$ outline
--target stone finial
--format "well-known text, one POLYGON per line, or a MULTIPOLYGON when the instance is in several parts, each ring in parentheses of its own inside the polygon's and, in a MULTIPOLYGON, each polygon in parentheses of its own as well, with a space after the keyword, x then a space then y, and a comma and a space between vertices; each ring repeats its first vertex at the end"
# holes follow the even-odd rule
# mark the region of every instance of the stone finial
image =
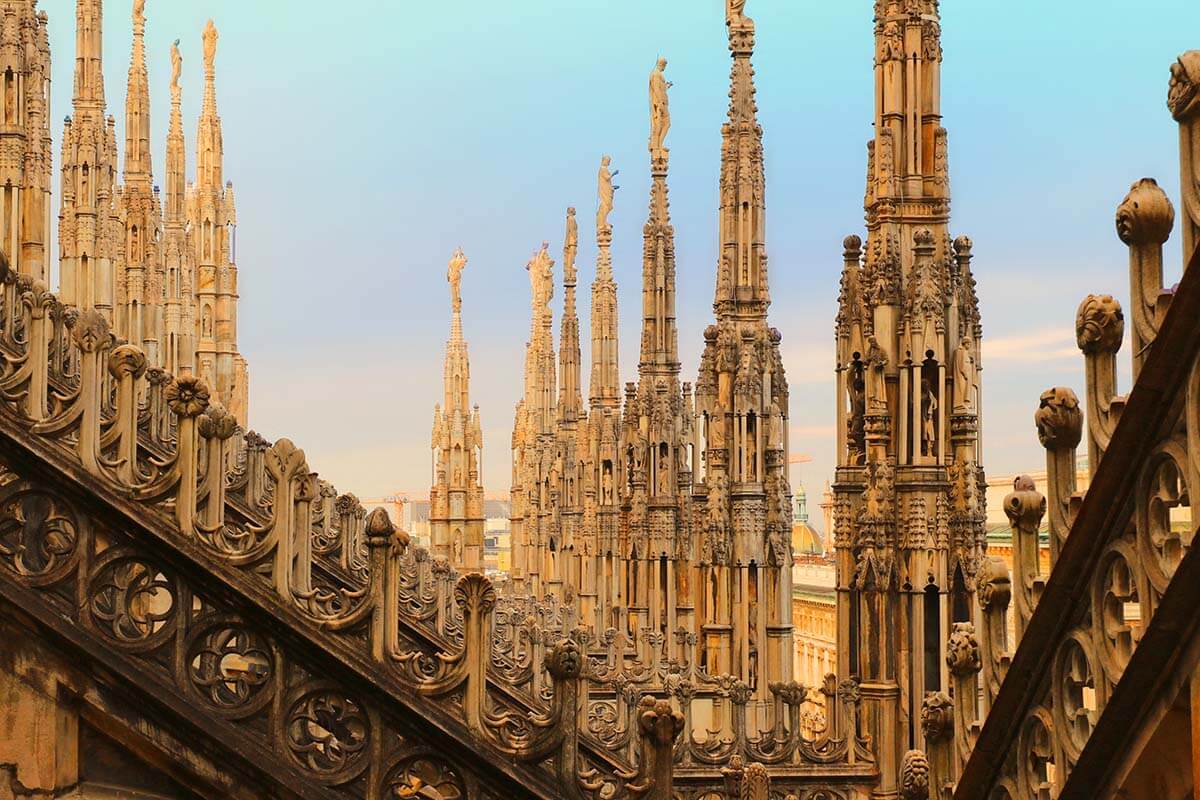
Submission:
POLYGON ((965 235, 961 235, 955 239, 953 245, 956 256, 960 258, 970 259, 972 253, 973 243, 971 239, 965 235))
POLYGON ((1039 439, 1044 447, 1049 450, 1071 449, 1077 447, 1082 437, 1083 416, 1077 396, 1069 387, 1054 387, 1043 392, 1040 397, 1039 407, 1035 413, 1035 418, 1039 439))
POLYGON ((544 662, 546 668, 554 679, 562 681, 580 678, 583 670, 583 659, 579 644, 571 639, 561 639, 545 657, 544 662))
POLYGON ((126 344, 114 348, 109 356, 107 366, 110 374, 115 378, 119 379, 124 375, 131 375, 136 379, 140 377, 145 373, 147 366, 147 360, 143 351, 135 346, 126 344))
POLYGON ((1168 106, 1175 120, 1182 123, 1200 111, 1200 50, 1194 50, 1182 54, 1171 67, 1168 97, 1168 106))
POLYGON ((72 332, 73 339, 77 346, 85 353, 95 352, 101 346, 108 341, 110 334, 110 327, 104 316, 94 309, 88 309, 80 313, 72 332))
POLYGON ((208 387, 199 377, 190 374, 186 374, 173 380, 164 391, 164 397, 170 408, 175 414, 181 417, 196 417, 203 413, 208 407, 210 394, 208 387))
POLYGON ((494 608, 496 601, 496 595, 494 587, 490 579, 478 572, 473 572, 462 576, 456 583, 453 594, 455 603, 466 613, 471 612, 485 614, 494 608))
POLYGON ((673 743, 683 729, 685 720, 681 713, 673 710, 670 701, 657 699, 650 695, 644 695, 639 702, 637 715, 640 731, 657 745, 666 746, 673 743))
POLYGON ((927 692, 923 700, 920 715, 922 730, 927 741, 937 741, 949 736, 953 729, 953 704, 951 698, 944 692, 927 692))
POLYGON ((998 556, 987 556, 983 560, 978 572, 978 594, 980 605, 984 610, 994 607, 1002 609, 1007 608, 1011 601, 1012 585, 1010 574, 1006 562, 998 556))
POLYGON ((1088 295, 1078 308, 1076 319, 1076 331, 1078 348, 1086 354, 1105 353, 1114 354, 1119 350, 1124 334, 1124 318, 1122 309, 1118 301, 1111 295, 1088 295))
POLYGON ((386 509, 382 507, 377 507, 368 514, 365 523, 365 532, 369 542, 380 542, 387 545, 394 534, 396 529, 386 509))
POLYGON ((1044 496, 1037 491, 1035 482, 1029 475, 1020 475, 1014 481, 1014 490, 1004 499, 1004 510, 1013 528, 1019 530, 1036 530, 1046 510, 1046 501, 1044 496))
POLYGON ((1116 212, 1116 226, 1119 238, 1127 245, 1154 244, 1164 244, 1169 237, 1174 225, 1175 212, 1170 200, 1153 178, 1143 178, 1134 183, 1116 212))
POLYGON ((968 622, 954 623, 948 640, 946 662, 952 673, 957 676, 963 676, 980 670, 982 665, 980 649, 973 624, 968 622))
POLYGON ((856 235, 850 235, 845 238, 843 243, 844 247, 844 259, 848 262, 856 262, 860 260, 862 249, 862 241, 860 237, 856 235))
POLYGON ((900 794, 901 800, 929 800, 929 777, 930 767, 929 762, 924 752, 917 750, 909 750, 903 756, 901 765, 900 786, 900 794))
POLYGON ((198 419, 198 432, 204 438, 215 439, 223 441, 232 437, 237 428, 237 421, 220 403, 211 403, 205 412, 198 419))

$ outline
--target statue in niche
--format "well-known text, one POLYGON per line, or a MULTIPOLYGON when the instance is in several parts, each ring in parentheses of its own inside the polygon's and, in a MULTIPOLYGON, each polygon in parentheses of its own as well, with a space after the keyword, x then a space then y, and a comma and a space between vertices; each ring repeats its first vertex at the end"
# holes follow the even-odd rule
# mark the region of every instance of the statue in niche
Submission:
POLYGON ((658 464, 658 490, 660 495, 669 495, 671 492, 670 479, 670 463, 669 458, 661 458, 658 464))
POLYGON ((935 455, 936 434, 935 429, 935 416, 938 405, 937 398, 929 381, 923 379, 921 384, 922 398, 922 426, 921 451, 923 456, 931 456, 935 455))
POLYGON ((847 421, 850 460, 851 464, 859 464, 865 451, 865 390, 862 366, 859 362, 854 362, 851 368, 847 386, 849 398, 849 415, 847 421))
POLYGON ((954 413, 963 414, 973 413, 975 409, 974 402, 974 388, 976 377, 976 363, 973 351, 973 342, 970 336, 963 336, 961 342, 953 356, 953 377, 954 381, 953 404, 952 408, 954 413))
POLYGON ((613 484, 612 465, 610 461, 605 461, 602 470, 601 480, 602 504, 607 505, 612 505, 613 501, 613 484))
POLYGON ((468 261, 460 246, 454 253, 448 265, 447 279, 451 288, 452 307, 455 312, 461 311, 461 285, 462 273, 468 261))
POLYGON ((619 186, 614 186, 613 181, 614 177, 619 174, 619 170, 610 173, 611 157, 605 154, 601 160, 598 176, 598 190, 599 204, 597 214, 596 226, 598 231, 608 229, 610 225, 608 219, 614 205, 614 195, 619 186))
POLYGON ((757 480, 757 428, 751 429, 747 426, 745 446, 746 462, 746 472, 744 476, 744 480, 753 481, 757 480))
POLYGON ((204 305, 202 311, 201 328, 203 337, 212 337, 212 314, 210 305, 204 305))
POLYGON ((726 446, 725 441, 725 419, 723 414, 719 412, 709 417, 708 428, 708 445, 709 449, 723 450, 726 446))
POLYGON ((879 413, 886 412, 887 408, 886 380, 885 375, 888 364, 887 354, 873 335, 868 339, 868 347, 865 361, 867 369, 865 382, 866 396, 866 405, 868 413, 879 413))
POLYGON ((665 70, 667 63, 666 58, 659 58, 650 76, 649 85, 651 125, 649 145, 650 152, 664 151, 664 143, 671 124, 668 101, 668 90, 674 84, 665 79, 665 70))
POLYGON ((463 563, 463 539, 461 530, 456 529, 453 539, 452 548, 454 563, 459 564, 463 563))
POLYGON ((179 49, 180 40, 176 38, 171 47, 171 60, 172 64, 171 85, 172 89, 178 89, 182 68, 182 58, 179 49))

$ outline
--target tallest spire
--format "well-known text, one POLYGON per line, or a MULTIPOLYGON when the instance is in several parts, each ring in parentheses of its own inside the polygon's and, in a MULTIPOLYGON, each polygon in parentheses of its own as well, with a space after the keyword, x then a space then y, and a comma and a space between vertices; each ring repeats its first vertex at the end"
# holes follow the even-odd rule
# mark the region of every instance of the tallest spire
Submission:
POLYGON ((135 183, 143 183, 149 188, 152 173, 150 143, 150 100, 144 40, 145 24, 145 0, 133 0, 133 43, 128 78, 126 108, 125 178, 126 188, 135 183))
POLYGON ((727 23, 730 51, 732 55, 730 101, 727 120, 722 130, 720 239, 721 251, 714 307, 719 315, 734 314, 740 317, 765 319, 769 300, 765 246, 765 210, 762 131, 756 117, 754 70, 751 62, 755 41, 755 24, 744 12, 745 0, 728 0, 727 23))
POLYGON ((221 123, 217 108, 215 81, 215 63, 219 34, 211 18, 203 34, 205 88, 198 132, 197 182, 199 191, 219 191, 222 185, 223 149, 221 123))
POLYGON ((101 116, 105 107, 102 62, 102 0, 77 0, 77 25, 76 58, 73 105, 77 118, 83 111, 91 111, 101 116))

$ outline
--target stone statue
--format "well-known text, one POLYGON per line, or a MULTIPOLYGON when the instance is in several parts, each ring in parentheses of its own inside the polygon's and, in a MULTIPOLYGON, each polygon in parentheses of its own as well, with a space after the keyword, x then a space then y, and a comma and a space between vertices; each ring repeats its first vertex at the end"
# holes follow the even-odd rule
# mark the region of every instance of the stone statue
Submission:
POLYGON ((727 24, 734 26, 745 26, 750 20, 744 15, 744 9, 746 4, 746 0, 727 0, 727 24))
POLYGON ((576 278, 575 262, 578 245, 578 229, 575 214, 575 207, 568 207, 567 212, 567 218, 564 245, 564 281, 574 282, 576 278))
POLYGON ((182 69, 182 58, 179 49, 179 44, 180 40, 176 39, 173 43, 171 49, 172 72, 171 83, 172 89, 179 89, 179 80, 182 69))
POLYGON ((651 126, 649 144, 649 149, 653 152, 664 150, 664 142, 671 123, 668 102, 668 90, 673 84, 665 79, 664 72, 668 62, 665 58, 660 58, 650 76, 649 86, 651 126))
POLYGON ((599 202, 596 225, 598 231, 609 227, 608 217, 613 208, 615 190, 619 188, 613 184, 613 179, 620 171, 610 172, 609 167, 611 159, 607 154, 602 158, 598 174, 598 192, 599 202))
POLYGON ((460 247, 456 250, 451 259, 448 266, 447 279, 451 288, 452 309, 456 312, 461 311, 461 280, 462 272, 468 262, 468 260, 460 247))
POLYGON ((936 437, 934 420, 938 404, 936 396, 928 380, 922 380, 922 455, 931 456, 935 455, 935 445, 936 437))
POLYGON ((526 269, 530 274, 531 290, 534 310, 546 310, 553 295, 553 277, 552 272, 553 262, 548 253, 549 242, 543 242, 541 248, 527 264, 526 269))
POLYGON ((203 34, 203 46, 205 65, 206 71, 211 72, 213 69, 219 35, 213 20, 209 19, 203 34))
POLYGON ((865 383, 867 413, 873 413, 887 412, 887 399, 885 373, 888 363, 887 354, 880 345, 875 337, 871 336, 868 341, 868 351, 866 355, 866 360, 867 371, 865 383))
POLYGON ((1180 126, 1181 195, 1182 202, 1181 229, 1185 258, 1190 258, 1191 253, 1200 243, 1200 49, 1183 53, 1172 67, 1168 98, 1168 105, 1173 116, 1180 126))
POLYGON ((976 364, 973 352, 973 342, 970 336, 964 336, 953 357, 953 372, 954 386, 952 410, 956 413, 974 413, 974 388, 976 377, 976 364))
POLYGON ((144 26, 145 20, 145 0, 134 0, 133 5, 133 21, 135 28, 138 27, 144 26))

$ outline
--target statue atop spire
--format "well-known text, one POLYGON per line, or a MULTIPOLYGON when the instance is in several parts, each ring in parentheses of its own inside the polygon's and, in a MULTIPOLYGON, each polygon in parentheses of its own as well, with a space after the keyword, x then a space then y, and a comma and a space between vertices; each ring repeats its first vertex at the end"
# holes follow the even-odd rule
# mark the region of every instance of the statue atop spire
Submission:
POLYGON ((665 79, 665 71, 668 61, 664 58, 659 58, 649 80, 650 110, 651 124, 649 142, 649 148, 652 153, 657 153, 665 149, 664 143, 671 124, 669 106, 668 90, 674 85, 665 79))
POLYGON ((448 265, 447 279, 451 288, 452 311, 460 314, 462 305, 461 294, 461 288, 462 272, 469 261, 460 246, 454 253, 448 265))
POLYGON ((182 59, 179 48, 180 40, 176 39, 172 44, 171 49, 172 74, 171 77, 171 88, 173 93, 180 88, 179 81, 182 69, 182 59))
POLYGON ((214 66, 219 34, 212 19, 209 19, 203 34, 204 58, 206 74, 211 75, 214 70, 214 66))
POLYGON ((620 187, 613 185, 613 179, 620 171, 610 172, 611 157, 604 155, 601 160, 598 176, 598 195, 599 201, 596 226, 598 231, 610 227, 608 217, 613 209, 615 190, 620 187))
POLYGON ((145 0, 134 0, 133 5, 133 22, 135 33, 139 33, 144 28, 145 22, 145 0))
POLYGON ((727 23, 731 28, 740 27, 753 26, 753 21, 743 13, 746 4, 746 0, 727 0, 727 23))
POLYGON ((575 207, 569 207, 567 211, 566 230, 564 241, 564 283, 573 284, 577 281, 577 272, 575 263, 578 247, 578 228, 575 216, 576 212, 575 207))

